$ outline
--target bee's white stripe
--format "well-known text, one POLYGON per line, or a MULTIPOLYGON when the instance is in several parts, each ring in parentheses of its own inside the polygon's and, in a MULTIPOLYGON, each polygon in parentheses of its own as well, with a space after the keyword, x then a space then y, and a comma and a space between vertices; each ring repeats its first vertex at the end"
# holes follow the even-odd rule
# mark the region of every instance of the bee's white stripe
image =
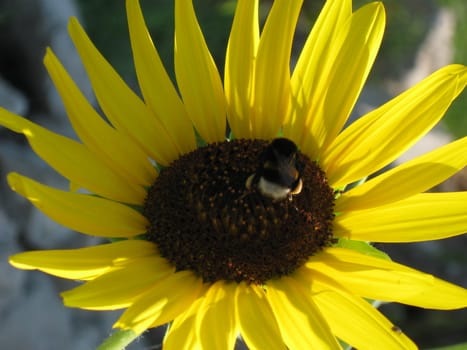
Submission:
POLYGON ((260 177, 258 184, 258 188, 262 195, 266 196, 275 200, 283 199, 287 197, 291 191, 290 188, 282 186, 264 179, 263 177, 260 177))

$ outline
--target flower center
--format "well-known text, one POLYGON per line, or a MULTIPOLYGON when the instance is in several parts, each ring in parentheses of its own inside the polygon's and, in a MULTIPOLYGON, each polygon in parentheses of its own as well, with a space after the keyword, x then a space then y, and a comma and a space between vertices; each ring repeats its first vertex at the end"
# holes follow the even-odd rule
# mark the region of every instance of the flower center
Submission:
MULTIPOLYGON (((214 143, 182 156, 162 171, 148 192, 144 207, 144 214, 149 220, 148 239, 157 244, 161 255, 171 262, 178 270, 191 270, 206 282, 222 280, 262 284, 268 280, 290 274, 303 264, 308 258, 333 242, 332 229, 334 194, 328 184, 324 173, 317 164, 298 151, 294 155, 300 167, 300 189, 296 189, 298 181, 296 177, 294 188, 279 197, 266 196, 257 183, 261 162, 266 162, 269 171, 272 161, 263 159, 269 144, 267 141, 241 139, 228 142, 214 143)), ((277 162, 273 162, 278 172, 287 172, 277 162)), ((295 169, 293 164, 286 162, 287 167, 295 169)), ((278 182, 282 188, 287 185, 278 182)), ((278 152, 271 152, 279 157, 278 152)))

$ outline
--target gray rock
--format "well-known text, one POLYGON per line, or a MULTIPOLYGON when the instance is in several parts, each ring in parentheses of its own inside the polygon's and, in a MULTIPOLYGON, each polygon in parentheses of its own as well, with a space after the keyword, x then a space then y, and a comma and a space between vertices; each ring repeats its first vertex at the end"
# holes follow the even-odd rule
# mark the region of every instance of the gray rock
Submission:
MULTIPOLYGON (((28 99, 27 111, 20 111, 22 115, 35 116, 47 116, 53 118, 63 118, 64 114, 63 106, 42 63, 46 47, 50 45, 80 87, 82 88, 86 96, 92 97, 90 85, 82 65, 74 49, 67 32, 67 24, 70 16, 79 16, 74 0, 42 0, 38 1, 22 0, 0 0, 0 11, 2 15, 0 23, 0 51, 2 55, 0 62, 0 75, 24 95, 28 99)), ((0 105, 5 106, 4 100, 0 99, 0 105)))
POLYGON ((28 232, 28 243, 39 249, 59 249, 70 244, 69 243, 77 234, 65 227, 60 225, 53 221, 38 210, 32 210, 28 218, 28 222, 26 226, 26 232, 28 232))
POLYGON ((432 26, 424 41, 419 48, 415 60, 415 64, 402 80, 402 87, 407 88, 412 86, 436 70, 444 66, 453 62, 454 54, 453 38, 456 25, 456 15, 452 9, 440 7, 437 12, 432 26))
POLYGON ((0 209, 0 311, 9 306, 12 299, 16 298, 19 293, 20 293, 26 277, 24 273, 12 267, 8 262, 8 257, 20 249, 17 243, 16 237, 17 229, 17 225, 5 215, 4 211, 0 209))
POLYGON ((69 349, 70 338, 72 340, 72 326, 70 318, 67 311, 62 305, 61 301, 53 287, 52 280, 47 276, 34 272, 20 272, 28 275, 22 291, 16 295, 15 299, 11 301, 7 308, 2 309, 2 318, 0 330, 0 343, 4 349, 45 350, 55 350, 69 349))
POLYGON ((1 106, 6 109, 12 112, 17 114, 22 115, 26 113, 29 107, 28 101, 24 95, 7 81, 0 76, 0 96, 1 106))

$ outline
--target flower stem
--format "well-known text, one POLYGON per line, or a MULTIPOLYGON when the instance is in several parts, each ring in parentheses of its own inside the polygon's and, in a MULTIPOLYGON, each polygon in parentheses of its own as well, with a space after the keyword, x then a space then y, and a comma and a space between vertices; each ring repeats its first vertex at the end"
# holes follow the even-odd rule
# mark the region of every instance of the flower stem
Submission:
POLYGON ((98 346, 97 350, 119 350, 123 349, 135 339, 140 335, 130 330, 120 330, 111 334, 102 344, 98 346))

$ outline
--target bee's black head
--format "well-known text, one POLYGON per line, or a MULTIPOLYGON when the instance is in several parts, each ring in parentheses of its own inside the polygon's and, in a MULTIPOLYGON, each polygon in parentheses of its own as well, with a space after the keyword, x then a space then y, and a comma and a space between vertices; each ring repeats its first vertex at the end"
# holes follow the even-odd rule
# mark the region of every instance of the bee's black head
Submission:
POLYGON ((291 157, 293 158, 297 152, 298 150, 296 144, 292 141, 286 138, 275 138, 271 143, 267 149, 267 151, 275 153, 275 157, 282 157, 288 159, 291 157))

